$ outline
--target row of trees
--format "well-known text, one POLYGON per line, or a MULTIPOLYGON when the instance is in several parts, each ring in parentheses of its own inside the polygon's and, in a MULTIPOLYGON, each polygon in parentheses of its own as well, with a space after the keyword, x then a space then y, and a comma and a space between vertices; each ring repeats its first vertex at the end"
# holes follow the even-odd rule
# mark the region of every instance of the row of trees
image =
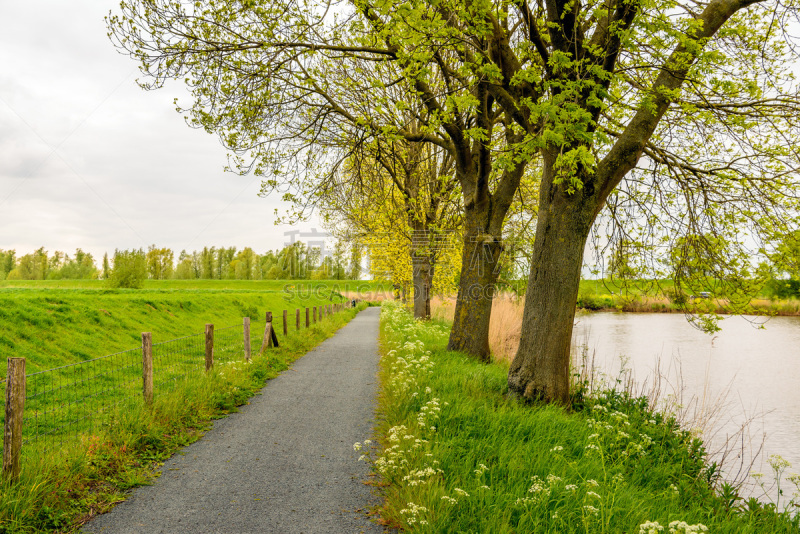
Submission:
POLYGON ((607 277, 623 281, 649 279, 656 280, 668 278, 677 280, 686 293, 696 294, 710 289, 718 297, 733 299, 745 297, 742 306, 746 306, 748 298, 767 284, 767 293, 778 298, 800 296, 800 292, 796 290, 800 281, 800 229, 781 236, 777 236, 770 249, 761 251, 757 262, 750 258, 733 253, 731 244, 723 241, 716 235, 685 235, 676 237, 657 259, 648 261, 647 255, 642 253, 640 244, 622 239, 613 244, 601 272, 607 277), (740 268, 740 278, 737 282, 739 291, 729 291, 729 276, 724 272, 740 268), (748 285, 746 292, 740 290, 748 285))
POLYGON ((794 142, 800 132, 800 95, 792 70, 798 44, 791 30, 798 6, 778 0, 555 0, 421 1, 391 0, 225 2, 221 0, 187 3, 164 0, 127 0, 107 20, 114 45, 140 62, 145 89, 161 88, 171 79, 185 80, 193 100, 181 110, 191 125, 217 134, 232 154, 233 169, 263 176, 263 194, 277 190, 294 205, 287 218, 300 218, 316 205, 342 216, 342 226, 369 234, 382 218, 407 241, 416 301, 423 301, 435 272, 431 243, 455 225, 461 237, 457 304, 448 347, 488 359, 488 325, 508 229, 532 229, 522 248, 531 252, 520 347, 507 378, 512 395, 568 402, 571 333, 584 252, 591 235, 600 248, 625 240, 654 261, 667 244, 684 235, 686 247, 709 246, 730 263, 715 266, 732 294, 746 295, 754 258, 774 248, 775 239, 798 226, 800 157, 794 142), (359 207, 356 194, 374 199, 359 207))
POLYGON ((0 250, 0 280, 109 279, 115 285, 123 287, 137 287, 139 282, 131 285, 130 280, 159 279, 234 279, 242 280, 293 279, 360 279, 362 272, 362 247, 357 244, 349 246, 340 241, 333 248, 330 254, 318 247, 310 247, 299 241, 281 249, 258 254, 248 247, 238 251, 236 247, 205 247, 200 251, 181 251, 176 262, 174 252, 168 248, 159 248, 153 245, 146 249, 116 251, 110 260, 106 253, 99 268, 91 254, 78 249, 72 257, 60 251, 49 254, 44 247, 18 258, 14 250, 0 250))
POLYGON ((0 280, 34 280, 87 279, 97 278, 98 271, 92 254, 85 252, 78 248, 73 256, 59 251, 50 254, 42 247, 32 253, 17 257, 15 250, 0 250, 0 280))

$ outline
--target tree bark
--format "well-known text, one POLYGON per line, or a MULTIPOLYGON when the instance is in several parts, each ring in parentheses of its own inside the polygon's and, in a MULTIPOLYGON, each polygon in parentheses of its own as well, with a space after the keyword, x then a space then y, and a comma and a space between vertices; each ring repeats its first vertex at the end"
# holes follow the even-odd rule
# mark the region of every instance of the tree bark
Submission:
POLYGON ((413 289, 414 297, 414 317, 420 319, 430 319, 431 314, 430 301, 430 297, 434 267, 431 262, 429 257, 425 255, 421 255, 417 257, 412 256, 413 289))
POLYGON ((542 182, 550 185, 541 192, 534 248, 523 315, 520 345, 509 370, 508 381, 510 393, 530 399, 565 404, 569 403, 570 357, 571 338, 585 245, 596 213, 595 207, 597 199, 594 191, 589 186, 568 196, 560 186, 552 184, 552 168, 545 157, 545 176, 542 182))
POLYGON ((502 248, 501 237, 482 231, 486 226, 487 213, 468 208, 465 211, 465 226, 461 274, 453 324, 448 344, 448 350, 461 351, 477 357, 482 361, 488 362, 490 358, 489 339, 489 326, 495 286, 499 273, 499 261, 502 248))
POLYGON ((434 270, 433 254, 430 231, 422 224, 412 225, 413 231, 411 249, 414 317, 421 319, 430 319, 431 314, 430 305, 430 299, 434 270))

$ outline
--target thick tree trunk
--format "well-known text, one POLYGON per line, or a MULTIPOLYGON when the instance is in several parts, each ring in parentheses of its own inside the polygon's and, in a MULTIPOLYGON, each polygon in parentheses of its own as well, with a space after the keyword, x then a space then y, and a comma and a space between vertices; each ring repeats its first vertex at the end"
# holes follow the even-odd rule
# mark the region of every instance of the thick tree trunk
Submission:
POLYGON ((430 256, 423 254, 416 257, 412 256, 413 291, 414 293, 414 317, 421 319, 430 319, 431 313, 430 302, 434 265, 431 263, 430 256))
POLYGON ((416 224, 411 220, 413 233, 411 245, 413 299, 414 317, 421 319, 430 319, 430 300, 434 270, 433 254, 430 231, 422 224, 416 224))
POLYGON ((510 393, 528 398, 565 404, 569 402, 570 360, 571 339, 584 250, 595 214, 591 191, 580 191, 566 196, 557 185, 542 191, 535 242, 522 322, 522 333, 518 351, 511 365, 508 377, 510 393))
POLYGON ((480 224, 485 218, 485 214, 471 210, 465 210, 465 227, 461 274, 453 324, 447 349, 461 351, 479 358, 483 361, 489 361, 490 356, 489 343, 489 327, 493 297, 499 272, 499 262, 502 246, 499 235, 492 235, 479 231, 485 224, 480 224))

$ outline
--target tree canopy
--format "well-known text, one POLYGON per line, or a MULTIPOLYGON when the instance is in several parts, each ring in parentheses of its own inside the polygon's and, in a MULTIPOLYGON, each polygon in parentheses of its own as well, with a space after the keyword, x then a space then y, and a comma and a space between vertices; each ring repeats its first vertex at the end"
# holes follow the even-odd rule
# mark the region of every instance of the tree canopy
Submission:
MULTIPOLYGON (((539 171, 537 222, 520 347, 509 374, 509 388, 517 395, 565 402, 569 393, 569 351, 575 304, 585 244, 594 227, 612 241, 623 227, 628 240, 657 257, 679 235, 715 236, 704 243, 724 243, 735 258, 763 248, 797 222, 798 155, 794 140, 800 132, 800 100, 792 69, 797 54, 790 26, 796 18, 797 4, 778 0, 607 0, 479 1, 443 0, 330 2, 293 0, 254 2, 140 0, 122 3, 119 13, 108 18, 113 41, 141 63, 144 88, 160 87, 171 78, 185 80, 192 95, 192 104, 180 107, 190 124, 218 134, 232 153, 232 169, 262 174, 266 190, 279 189, 303 210, 357 143, 378 140, 433 143, 451 155, 463 198, 464 242, 458 302, 450 347, 485 355, 490 308, 506 217, 526 169, 534 161, 539 171)), ((748 269, 743 263, 724 273, 735 283, 748 269)))

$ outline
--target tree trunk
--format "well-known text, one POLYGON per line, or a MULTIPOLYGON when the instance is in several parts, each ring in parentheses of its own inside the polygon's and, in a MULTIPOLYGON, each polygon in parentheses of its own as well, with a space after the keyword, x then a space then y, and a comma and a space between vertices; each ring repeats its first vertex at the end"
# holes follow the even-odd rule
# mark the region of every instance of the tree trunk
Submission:
POLYGON ((431 262, 430 257, 426 255, 421 255, 418 257, 413 257, 412 269, 413 273, 414 311, 414 317, 421 319, 430 319, 431 314, 430 301, 430 297, 434 267, 431 262))
POLYGON ((509 393, 531 399, 565 404, 569 403, 570 357, 571 338, 585 245, 595 216, 593 191, 581 190, 567 196, 558 185, 551 185, 541 193, 533 255, 526 294, 519 348, 511 365, 508 377, 509 393))
POLYGON ((422 225, 412 226, 413 232, 411 247, 413 286, 414 317, 421 319, 430 319, 430 296, 432 284, 434 265, 429 230, 422 225))
POLYGON ((489 341, 489 327, 493 297, 499 272, 499 260, 502 248, 500 235, 492 235, 481 231, 486 225, 481 223, 488 218, 486 214, 470 209, 465 209, 465 227, 461 274, 453 324, 448 344, 448 350, 462 351, 488 362, 490 358, 489 341))

